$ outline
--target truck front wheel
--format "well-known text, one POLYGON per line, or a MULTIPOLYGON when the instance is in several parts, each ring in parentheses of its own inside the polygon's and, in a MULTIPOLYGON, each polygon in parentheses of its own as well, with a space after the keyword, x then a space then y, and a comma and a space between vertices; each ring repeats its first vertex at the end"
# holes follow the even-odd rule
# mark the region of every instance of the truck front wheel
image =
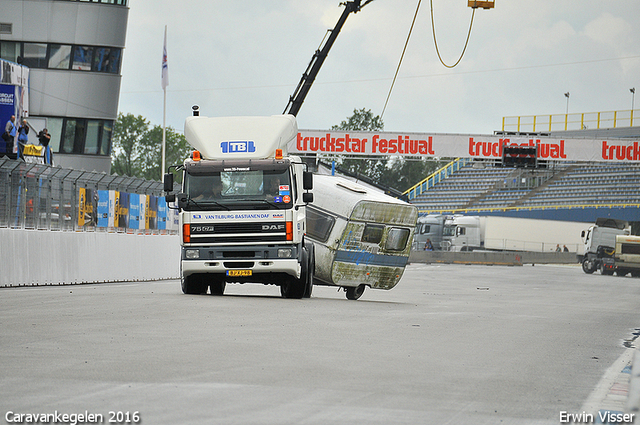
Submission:
POLYGON ((226 287, 226 283, 223 281, 216 278, 211 281, 209 286, 211 295, 217 295, 219 296, 224 294, 224 291, 226 287))
POLYGON ((305 291, 306 281, 302 275, 300 279, 290 276, 288 276, 285 281, 285 282, 281 284, 281 295, 286 298, 300 299, 303 298, 305 291))
POLYGON ((582 268, 585 273, 590 274, 594 273, 596 269, 596 263, 592 261, 586 258, 585 258, 582 263, 582 268))
POLYGON ((206 293, 207 289, 207 285, 202 276, 197 274, 186 276, 182 276, 181 281, 181 286, 183 294, 202 294, 206 293))

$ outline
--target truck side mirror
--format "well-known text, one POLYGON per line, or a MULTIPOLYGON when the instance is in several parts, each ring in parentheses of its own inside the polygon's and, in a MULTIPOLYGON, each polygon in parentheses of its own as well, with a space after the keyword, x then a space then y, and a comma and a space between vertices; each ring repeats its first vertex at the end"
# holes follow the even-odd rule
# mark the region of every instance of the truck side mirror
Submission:
POLYGON ((313 201, 313 193, 305 192, 307 193, 303 193, 303 202, 306 203, 312 203, 313 201))
POLYGON ((178 207, 181 209, 185 209, 188 204, 188 195, 184 193, 180 193, 177 195, 178 207))
POLYGON ((171 192, 173 189, 173 174, 171 173, 166 173, 163 180, 164 186, 164 191, 167 192, 171 192))
POLYGON ((167 194, 165 197, 166 202, 168 203, 175 202, 176 196, 175 194, 167 194))
POLYGON ((312 190, 313 188, 313 173, 311 172, 305 171, 307 172, 303 172, 303 189, 306 190, 312 190))

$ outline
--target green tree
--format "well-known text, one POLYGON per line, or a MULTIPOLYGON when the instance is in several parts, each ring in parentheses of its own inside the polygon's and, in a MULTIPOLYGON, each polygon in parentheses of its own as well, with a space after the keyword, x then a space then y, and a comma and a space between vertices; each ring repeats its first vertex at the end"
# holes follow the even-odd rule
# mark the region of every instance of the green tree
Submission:
MULTIPOLYGON (((351 172, 366 176, 380 184, 403 192, 416 184, 440 167, 441 162, 419 157, 407 157, 397 156, 373 158, 334 156, 327 156, 328 161, 335 160, 338 165, 351 172)), ((332 127, 332 130, 355 131, 384 131, 384 124, 380 116, 374 116, 371 110, 361 109, 354 109, 354 114, 339 124, 332 127)))
MULTIPOLYGON (((351 172, 366 176, 378 181, 387 161, 376 158, 370 158, 329 155, 325 158, 330 161, 334 161, 343 168, 351 172)), ((380 116, 374 116, 371 110, 364 109, 354 109, 353 115, 349 117, 338 125, 332 126, 332 130, 353 131, 382 131, 384 128, 384 124, 380 116)))
MULTIPOLYGON (((112 173, 122 175, 144 178, 151 180, 159 180, 161 176, 162 127, 157 125, 151 126, 148 120, 141 116, 120 113, 114 127, 112 158, 112 173)), ((166 127, 166 149, 165 156, 166 166, 181 164, 183 160, 189 153, 191 149, 183 135, 178 133, 172 127, 166 127)), ((176 176, 179 182, 182 176, 176 176)))
MULTIPOLYGON (((140 150, 147 159, 141 166, 141 176, 147 179, 159 179, 162 174, 167 172, 166 169, 161 172, 162 154, 162 127, 157 125, 148 130, 141 142, 140 150)), ((186 140, 184 136, 176 131, 171 127, 166 127, 166 134, 165 167, 182 164, 183 160, 187 157, 192 149, 186 140)), ((177 181, 181 181, 181 175, 177 175, 177 181)))
POLYGON ((115 174, 133 177, 138 177, 140 172, 139 165, 140 150, 139 147, 149 127, 149 123, 143 116, 130 114, 125 115, 120 112, 114 126, 112 144, 112 162, 111 171, 115 174))

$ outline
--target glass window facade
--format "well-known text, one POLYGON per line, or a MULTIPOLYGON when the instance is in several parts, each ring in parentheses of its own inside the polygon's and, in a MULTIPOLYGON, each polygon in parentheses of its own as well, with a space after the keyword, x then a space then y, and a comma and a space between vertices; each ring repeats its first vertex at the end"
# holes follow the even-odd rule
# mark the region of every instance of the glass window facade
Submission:
POLYGON ((22 64, 30 68, 47 68, 47 43, 30 43, 24 42, 22 48, 22 64))
POLYGON ((54 69, 98 72, 116 74, 120 72, 122 49, 114 47, 73 45, 5 41, 0 40, 0 58, 14 62, 20 62, 20 57, 23 65, 37 69, 54 69))
POLYGON ((125 6, 127 5, 127 0, 53 0, 56 1, 74 1, 89 2, 94 3, 109 4, 125 6))
POLYGON ((63 118, 47 117, 47 128, 51 136, 49 147, 55 153, 83 154, 109 156, 111 152, 113 120, 106 120, 75 118, 63 118))
POLYGON ((53 69, 69 69, 70 65, 71 52, 72 46, 68 45, 52 44, 49 47, 49 55, 48 68, 53 69))

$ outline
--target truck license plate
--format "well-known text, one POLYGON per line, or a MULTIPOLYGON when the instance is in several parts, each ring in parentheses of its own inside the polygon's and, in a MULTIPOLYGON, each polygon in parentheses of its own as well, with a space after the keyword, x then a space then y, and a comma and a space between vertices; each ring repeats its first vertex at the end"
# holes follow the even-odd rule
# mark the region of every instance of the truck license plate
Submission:
POLYGON ((235 277, 242 276, 252 276, 252 270, 227 270, 227 276, 235 277))

